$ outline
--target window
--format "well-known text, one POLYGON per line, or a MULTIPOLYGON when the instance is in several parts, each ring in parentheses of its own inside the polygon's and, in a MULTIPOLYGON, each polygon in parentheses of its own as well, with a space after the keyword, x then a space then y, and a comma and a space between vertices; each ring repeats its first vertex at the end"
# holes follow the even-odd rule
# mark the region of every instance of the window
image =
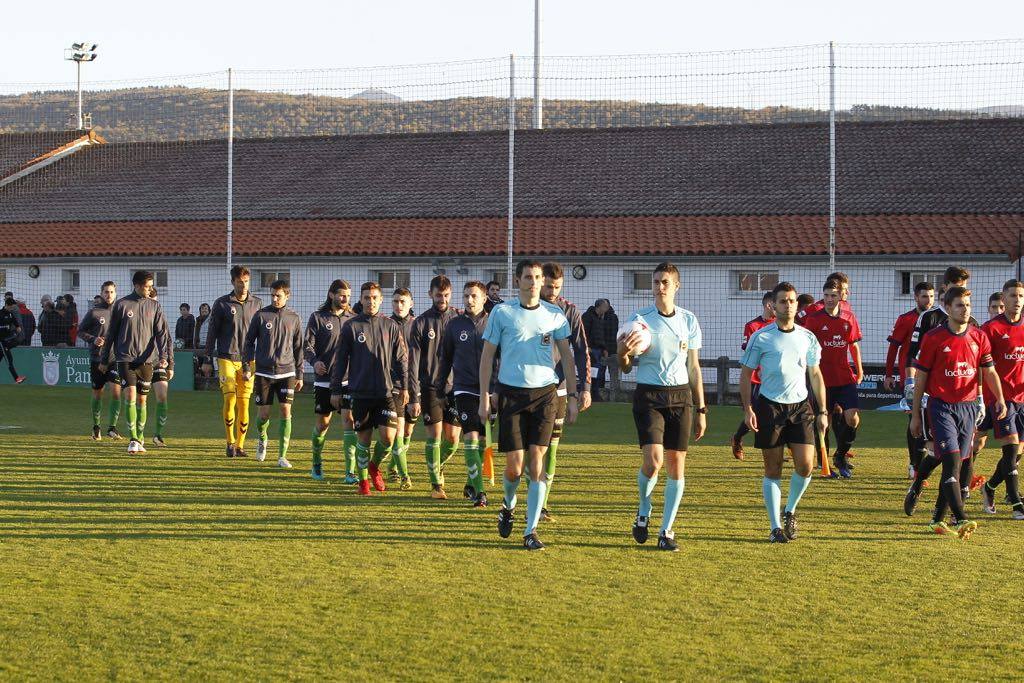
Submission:
POLYGON ((767 271, 753 270, 751 271, 733 271, 734 293, 739 295, 748 294, 755 294, 759 296, 765 292, 773 289, 779 282, 779 275, 778 271, 767 271))
POLYGON ((651 270, 644 270, 642 271, 629 271, 625 272, 625 288, 628 293, 638 294, 643 293, 647 293, 651 292, 653 279, 651 270))
POLYGON ((0 269, 0 288, 6 289, 7 284, 6 269, 0 269))
POLYGON ((508 275, 507 270, 503 269, 501 270, 491 270, 487 272, 488 281, 497 281, 503 291, 507 289, 508 285, 508 275))
POLYGON ((264 290, 269 290, 272 283, 278 280, 282 280, 290 284, 290 271, 288 270, 269 271, 265 270, 261 270, 259 273, 259 287, 264 290))
POLYGON ((375 276, 377 282, 386 294, 398 287, 410 288, 410 271, 377 271, 370 276, 375 276))
POLYGON ((79 291, 80 285, 80 271, 77 269, 64 269, 62 272, 62 289, 66 292, 75 292, 79 291))
POLYGON ((165 269, 153 269, 147 268, 143 270, 148 270, 154 274, 154 285, 162 295, 163 291, 168 285, 168 271, 165 269))
POLYGON ((937 293, 940 288, 944 277, 944 271, 900 271, 899 278, 900 295, 913 295, 915 286, 921 282, 928 282, 934 285, 937 293))

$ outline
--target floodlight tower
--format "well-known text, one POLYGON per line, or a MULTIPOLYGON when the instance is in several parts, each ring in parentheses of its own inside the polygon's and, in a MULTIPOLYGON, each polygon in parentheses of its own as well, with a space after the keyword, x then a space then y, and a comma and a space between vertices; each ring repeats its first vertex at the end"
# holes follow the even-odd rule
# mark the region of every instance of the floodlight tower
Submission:
POLYGON ((82 106, 81 66, 83 62, 89 62, 94 61, 97 57, 97 44, 89 43, 84 41, 73 43, 70 48, 66 48, 64 59, 68 61, 74 61, 76 64, 77 76, 77 126, 78 130, 84 129, 82 106))

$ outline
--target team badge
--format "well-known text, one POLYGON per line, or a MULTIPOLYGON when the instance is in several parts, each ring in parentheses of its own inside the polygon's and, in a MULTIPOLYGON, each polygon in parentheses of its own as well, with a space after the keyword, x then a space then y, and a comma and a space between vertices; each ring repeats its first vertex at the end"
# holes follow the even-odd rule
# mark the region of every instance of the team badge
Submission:
POLYGON ((466 412, 462 412, 460 416, 462 421, 468 421, 468 415, 466 412))
POLYGON ((680 346, 679 344, 680 351, 686 351, 688 347, 687 342, 685 341, 680 341, 680 346))
POLYGON ((106 322, 105 318, 99 318, 99 323, 100 325, 104 325, 106 322))
POLYGON ((126 316, 129 318, 133 318, 134 316, 134 312, 130 310, 128 312, 127 310, 126 316))
POLYGON ((231 315, 236 315, 236 310, 234 307, 231 307, 229 308, 231 315))
POLYGON ((541 340, 541 344, 548 347, 551 343, 551 334, 552 333, 548 332, 543 334, 541 340))
POLYGON ((266 322, 265 325, 266 329, 271 330, 273 327, 273 323, 271 322, 266 322))
POLYGON ((360 343, 365 343, 366 339, 365 335, 361 332, 357 337, 357 341, 360 343))
POLYGON ((433 329, 429 329, 427 335, 429 339, 434 339, 435 337, 435 332, 433 329))
POLYGON ((325 324, 325 328, 328 330, 333 330, 333 323, 329 322, 325 324))
POLYGON ((261 403, 261 398, 258 394, 254 399, 254 403, 258 405, 261 403))
POLYGON ((460 333, 459 338, 460 341, 464 342, 468 340, 468 332, 464 331, 460 333))

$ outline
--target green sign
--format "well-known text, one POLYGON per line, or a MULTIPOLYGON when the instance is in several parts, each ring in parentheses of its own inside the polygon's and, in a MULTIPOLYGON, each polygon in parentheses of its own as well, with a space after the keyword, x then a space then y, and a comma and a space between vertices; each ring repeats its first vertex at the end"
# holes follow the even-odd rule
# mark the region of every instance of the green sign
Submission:
MULTIPOLYGON (((91 386, 90 361, 89 349, 80 348, 58 348, 24 347, 19 346, 12 349, 13 356, 17 372, 26 377, 25 384, 56 386, 91 386)), ((193 352, 175 351, 175 373, 170 383, 170 388, 177 390, 192 390, 194 386, 193 363, 193 352)), ((11 384, 14 382, 6 371, 0 374, 0 384, 11 384)))

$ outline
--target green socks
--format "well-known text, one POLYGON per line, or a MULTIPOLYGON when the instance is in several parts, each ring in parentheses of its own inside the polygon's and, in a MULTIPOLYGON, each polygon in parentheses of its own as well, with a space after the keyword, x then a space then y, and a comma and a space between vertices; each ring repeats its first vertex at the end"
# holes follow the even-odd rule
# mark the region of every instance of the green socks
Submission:
POLYGON ((365 445, 357 441, 356 446, 356 462, 359 472, 359 480, 364 481, 369 479, 368 467, 370 460, 370 455, 369 444, 365 445))
MULTIPOLYGON (((440 465, 442 469, 458 449, 458 442, 449 442, 442 438, 440 444, 440 465)), ((442 480, 443 482, 443 475, 441 475, 442 480)))
POLYGON ((167 401, 163 403, 157 403, 156 411, 157 417, 156 436, 161 437, 167 421, 168 406, 167 401))
POLYGON ((392 458, 398 470, 399 475, 404 478, 408 478, 409 474, 408 470, 407 453, 410 446, 409 440, 398 436, 392 450, 392 458))
POLYGON ((545 473, 547 478, 545 496, 542 504, 542 508, 547 508, 548 499, 556 469, 557 459, 557 453, 560 440, 556 438, 551 440, 550 444, 545 456, 545 473))
POLYGON ((93 420, 93 427, 100 427, 101 407, 102 399, 93 397, 91 400, 91 409, 93 420))
POLYGON ((425 457, 430 483, 433 485, 438 485, 442 483, 440 473, 441 465, 440 444, 434 440, 428 438, 425 443, 425 457))
POLYGON ((139 441, 144 441, 144 430, 147 419, 147 404, 143 403, 138 406, 137 415, 137 428, 136 426, 137 437, 139 441))
POLYGON ((478 495, 484 491, 484 487, 482 469, 482 456, 479 441, 466 441, 464 452, 467 470, 468 482, 474 489, 478 495))
POLYGON ((133 402, 126 402, 126 418, 128 425, 130 439, 137 440, 137 405, 133 402))
POLYGON ((355 432, 349 428, 343 431, 343 448, 345 459, 345 467, 346 474, 354 474, 356 470, 356 452, 357 438, 355 432))
POLYGON ((391 448, 385 445, 379 440, 377 440, 374 447, 374 452, 372 458, 372 462, 376 465, 380 465, 390 452, 391 448))
POLYGON ((121 411, 121 401, 118 397, 116 399, 112 397, 109 402, 109 426, 116 427, 121 411))
POLYGON ((314 466, 318 465, 322 465, 322 452, 325 444, 327 433, 326 428, 322 433, 318 431, 316 424, 314 425, 311 438, 312 446, 312 462, 314 466))
POLYGON ((291 417, 280 419, 279 434, 279 459, 283 459, 286 458, 287 453, 290 442, 290 438, 292 429, 292 421, 291 417))
POLYGON ((269 417, 265 419, 257 417, 257 429, 260 439, 264 441, 268 441, 268 433, 270 421, 269 417))

